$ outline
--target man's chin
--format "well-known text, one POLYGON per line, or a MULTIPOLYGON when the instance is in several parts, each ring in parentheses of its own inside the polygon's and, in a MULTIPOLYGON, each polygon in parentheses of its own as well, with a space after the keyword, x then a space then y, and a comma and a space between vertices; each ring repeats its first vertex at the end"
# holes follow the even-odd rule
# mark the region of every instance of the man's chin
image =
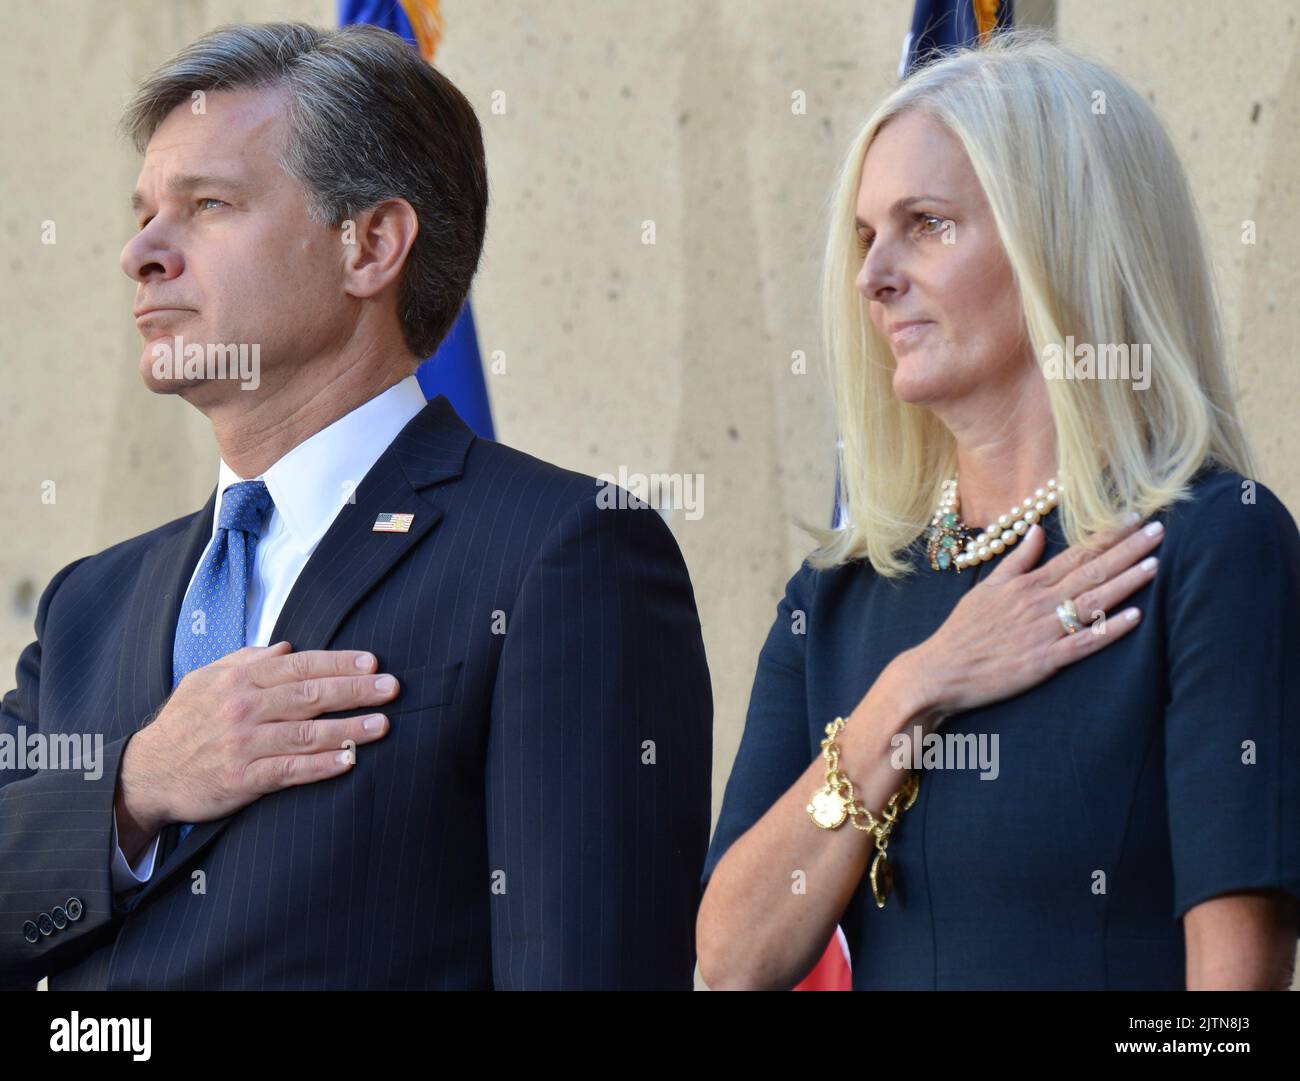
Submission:
POLYGON ((140 375, 147 390, 156 395, 179 395, 185 400, 195 404, 223 394, 221 384, 228 381, 211 379, 200 377, 161 377, 154 371, 152 354, 146 353, 140 363, 140 375))
POLYGON ((204 384, 207 380, 200 378, 189 379, 185 378, 161 377, 154 371, 154 358, 150 350, 146 349, 140 360, 139 371, 146 388, 151 392, 157 394, 182 394, 186 391, 204 384))
POLYGON ((154 394, 179 395, 192 404, 201 407, 226 401, 234 391, 256 391, 260 385, 261 345, 215 346, 197 339, 192 342, 179 336, 153 334, 146 336, 137 368, 147 389, 154 394))

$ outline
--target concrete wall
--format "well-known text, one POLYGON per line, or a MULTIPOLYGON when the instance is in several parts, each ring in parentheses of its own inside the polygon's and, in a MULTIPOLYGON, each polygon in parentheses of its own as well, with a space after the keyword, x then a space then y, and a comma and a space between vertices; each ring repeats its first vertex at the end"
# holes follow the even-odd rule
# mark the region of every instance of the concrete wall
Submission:
MULTIPOLYGON (((846 139, 894 81, 912 0, 660 2, 445 0, 446 32, 438 63, 474 103, 484 127, 493 195, 486 251, 474 296, 483 352, 504 351, 507 371, 489 380, 501 440, 585 473, 628 470, 705 474, 703 517, 672 520, 696 585, 716 694, 715 805, 739 741, 757 654, 784 583, 809 547, 794 519, 825 523, 831 506, 833 431, 814 311, 823 203, 846 139), (791 372, 794 351, 807 353, 808 374, 791 372), (793 92, 806 93, 807 114, 792 114, 793 92), (642 244, 644 222, 653 221, 656 243, 642 244), (499 91, 507 109, 495 116, 490 103, 499 91)), ((3 316, 0 501, 6 536, 0 551, 0 658, 14 659, 31 637, 35 603, 49 578, 67 562, 198 508, 215 482, 217 455, 205 420, 178 400, 151 398, 137 375, 138 339, 129 314, 134 288, 118 268, 118 254, 133 226, 126 204, 139 161, 112 128, 135 79, 205 29, 228 21, 298 19, 332 25, 333 0, 48 2, 5 11, 4 61, 3 316), (41 244, 42 222, 55 222, 58 243, 41 244), (57 502, 42 503, 42 483, 56 482, 57 502)), ((1231 10, 1159 0, 1138 6, 1119 0, 1022 0, 1022 16, 1057 22, 1063 39, 1113 64, 1156 102, 1184 156, 1209 230, 1240 370, 1244 406, 1268 483, 1294 509, 1300 508, 1300 460, 1293 428, 1300 390, 1293 345, 1298 336, 1297 159, 1300 80, 1294 0, 1244 0, 1231 10), (1241 244, 1242 220, 1257 222, 1258 244, 1241 244)))

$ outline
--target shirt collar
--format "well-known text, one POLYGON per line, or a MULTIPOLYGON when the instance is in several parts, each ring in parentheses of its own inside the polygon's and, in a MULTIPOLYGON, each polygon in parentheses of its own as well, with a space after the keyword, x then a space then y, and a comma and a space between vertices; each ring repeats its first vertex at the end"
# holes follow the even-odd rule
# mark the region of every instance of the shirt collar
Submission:
POLYGON ((305 551, 315 547, 355 488, 404 427, 427 405, 416 376, 410 375, 292 448, 257 478, 242 478, 222 458, 212 527, 215 535, 226 488, 245 479, 263 479, 275 505, 262 538, 287 531, 295 546, 305 551))

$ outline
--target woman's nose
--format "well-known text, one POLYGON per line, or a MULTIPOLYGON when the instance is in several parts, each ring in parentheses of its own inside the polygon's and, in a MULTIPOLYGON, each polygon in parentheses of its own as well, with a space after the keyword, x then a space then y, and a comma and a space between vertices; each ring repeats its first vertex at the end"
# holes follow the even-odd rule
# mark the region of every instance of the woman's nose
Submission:
POLYGON ((857 289, 864 298, 873 301, 880 300, 898 293, 905 287, 904 279, 897 265, 896 261, 884 247, 878 244, 873 244, 863 261, 855 283, 857 289))

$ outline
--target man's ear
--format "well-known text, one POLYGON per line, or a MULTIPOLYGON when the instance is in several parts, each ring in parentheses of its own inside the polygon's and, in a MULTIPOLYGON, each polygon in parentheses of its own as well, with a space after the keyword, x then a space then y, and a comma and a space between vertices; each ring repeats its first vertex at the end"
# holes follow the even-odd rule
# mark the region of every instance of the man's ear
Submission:
POLYGON ((412 206, 405 199, 395 198, 387 200, 343 223, 340 229, 344 250, 344 289, 349 295, 361 298, 374 297, 399 280, 419 230, 418 218, 412 206))

